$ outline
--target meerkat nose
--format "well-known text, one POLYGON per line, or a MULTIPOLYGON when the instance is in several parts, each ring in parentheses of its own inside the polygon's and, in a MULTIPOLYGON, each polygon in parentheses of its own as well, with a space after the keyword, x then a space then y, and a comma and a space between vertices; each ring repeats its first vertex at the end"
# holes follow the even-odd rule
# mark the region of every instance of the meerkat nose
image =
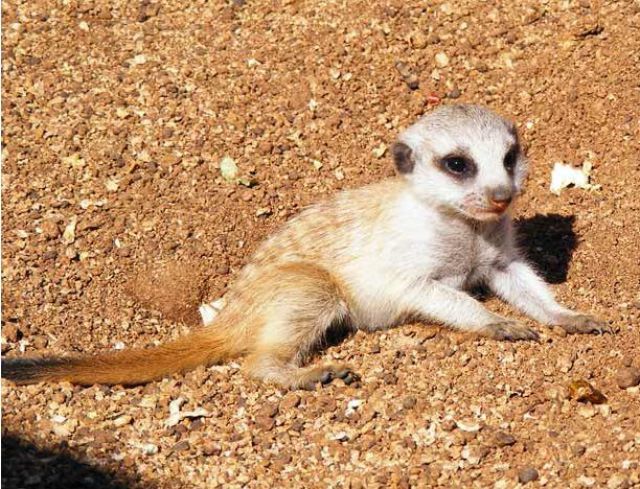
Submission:
POLYGON ((513 191, 509 187, 505 186, 500 186, 489 190, 488 194, 488 198, 490 202, 493 207, 499 210, 504 210, 511 202, 513 198, 513 191))

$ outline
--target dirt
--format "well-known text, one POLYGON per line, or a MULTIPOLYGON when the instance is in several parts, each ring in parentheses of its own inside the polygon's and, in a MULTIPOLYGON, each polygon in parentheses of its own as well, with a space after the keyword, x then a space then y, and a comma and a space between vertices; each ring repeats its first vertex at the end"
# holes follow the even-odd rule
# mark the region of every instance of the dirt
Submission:
MULTIPOLYGON (((429 325, 413 324, 374 334, 356 334, 323 351, 318 358, 348 361, 363 376, 359 387, 336 383, 316 391, 289 393, 247 380, 235 362, 131 389, 58 385, 15 387, 2 382, 3 487, 467 487, 634 487, 640 485, 640 388, 628 385, 638 373, 640 338, 640 162, 640 5, 639 1, 487 2, 241 1, 156 2, 3 1, 2 136, 2 351, 6 356, 91 352, 150 345, 176 337, 197 322, 194 309, 200 300, 220 297, 258 243, 304 206, 344 188, 359 186, 393 174, 387 150, 397 133, 437 103, 468 102, 484 104, 517 122, 532 165, 527 191, 516 208, 524 248, 566 305, 610 319, 618 334, 601 336, 570 336, 538 326, 542 342, 513 344, 471 338, 429 325), (548 189, 553 162, 593 162, 592 179, 602 190, 569 189, 554 197, 548 189), (572 398, 570 385, 580 380, 605 397, 603 404, 572 398), (240 181, 223 179, 219 166, 225 156, 235 160, 240 181), (199 412, 168 427, 169 407, 185 402, 179 410, 199 412)), ((487 307, 518 316, 491 297, 487 307)))

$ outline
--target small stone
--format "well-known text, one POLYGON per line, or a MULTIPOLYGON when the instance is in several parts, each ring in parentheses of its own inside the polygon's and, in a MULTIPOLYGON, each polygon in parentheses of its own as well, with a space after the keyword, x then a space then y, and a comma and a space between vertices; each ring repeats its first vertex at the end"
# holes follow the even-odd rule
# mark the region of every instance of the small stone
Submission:
POLYGON ((527 467, 523 469, 518 473, 518 479, 520 483, 525 484, 538 480, 539 476, 538 472, 535 468, 531 467, 527 467))
POLYGON ((220 163, 220 171, 222 176, 227 182, 231 182, 235 180, 238 174, 238 168, 234 160, 230 156, 225 156, 220 163))
POLYGON ((564 373, 568 373, 573 367, 574 362, 574 358, 571 356, 567 356, 569 357, 562 357, 557 360, 556 365, 559 370, 564 373))
POLYGON ((114 419, 114 426, 117 427, 121 427, 130 424, 133 420, 133 418, 129 415, 123 415, 114 419))
POLYGON ((616 382, 621 389, 625 389, 636 386, 640 384, 640 369, 633 367, 627 367, 619 370, 616 374, 616 382))
POLYGON ((547 398, 551 401, 558 402, 562 402, 565 400, 570 398, 570 393, 569 389, 561 385, 551 385, 545 389, 545 393, 547 398))
POLYGON ((580 405, 577 410, 578 414, 583 417, 588 419, 596 415, 597 412, 594 406, 590 404, 586 404, 584 405, 580 405))
POLYGON ((502 431, 498 431, 494 437, 495 444, 499 447, 511 446, 516 443, 516 439, 512 434, 506 433, 502 431))
POLYGON ((629 483, 626 477, 619 474, 615 474, 609 478, 607 482, 607 489, 618 489, 625 488, 629 487, 629 483))
POLYGON ((119 186, 118 182, 114 179, 110 178, 105 181, 105 187, 108 192, 115 192, 117 191, 119 186))
POLYGON ((386 153, 387 149, 386 145, 384 143, 380 143, 377 147, 372 150, 373 156, 379 159, 380 158, 386 153))
POLYGON ((578 379, 570 382, 569 389, 570 397, 580 402, 588 402, 594 404, 604 404, 607 400, 606 396, 601 392, 595 388, 588 382, 582 379, 578 379))
POLYGON ((278 405, 275 403, 268 403, 259 411, 258 416, 265 417, 275 417, 278 412, 278 405))
POLYGON ((12 342, 16 342, 22 338, 22 333, 18 326, 14 324, 9 323, 2 327, 2 334, 6 339, 7 341, 12 342))
POLYGON ((473 433, 480 431, 481 427, 479 424, 472 421, 457 421, 456 424, 457 428, 464 432, 473 433))
POLYGON ((436 64, 439 68, 443 68, 449 65, 449 58, 444 52, 440 52, 436 54, 435 59, 436 64))
POLYGON ((145 22, 150 18, 158 15, 160 9, 160 5, 156 3, 149 3, 141 6, 138 12, 137 21, 140 22, 145 22))
POLYGON ((417 402, 417 399, 413 396, 409 396, 404 399, 402 404, 405 409, 411 409, 416 406, 417 402))
POLYGON ((348 441, 350 437, 349 436, 346 432, 342 431, 330 435, 330 439, 338 441, 348 441))
POLYGON ((388 372, 383 376, 383 380, 386 384, 391 385, 396 385, 398 381, 398 379, 396 375, 390 372, 388 372))
POLYGON ((265 416, 258 416, 255 418, 255 422, 258 427, 266 431, 268 431, 272 430, 275 426, 275 420, 273 417, 265 416))
POLYGON ((456 422, 451 419, 447 419, 443 421, 441 425, 441 429, 446 432, 450 432, 454 430, 457 426, 456 422))
POLYGON ((74 215, 71 219, 65 228, 62 237, 62 242, 67 245, 72 244, 75 240, 75 231, 77 223, 77 219, 74 215))
POLYGON ((78 423, 76 420, 69 420, 61 424, 54 424, 53 431, 56 436, 63 437, 68 437, 72 435, 75 431, 77 427, 78 423))
POLYGON ((395 67, 403 79, 410 89, 414 90, 419 87, 419 78, 406 63, 400 61, 395 63, 395 67))
POLYGON ((42 223, 41 227, 43 235, 46 239, 51 240, 59 238, 61 234, 60 228, 58 224, 52 220, 47 220, 42 223))
POLYGON ((428 39, 426 35, 421 31, 417 31, 412 33, 410 37, 410 41, 411 45, 414 49, 422 49, 426 47, 428 43, 428 39))
POLYGON ((142 452, 146 455, 152 455, 158 453, 159 449, 157 448, 159 447, 154 444, 150 443, 146 443, 141 446, 141 448, 142 452))
POLYGON ((295 408, 300 404, 301 400, 300 395, 293 393, 289 393, 283 397, 283 398, 280 402, 280 410, 289 410, 295 408))
POLYGON ((203 455, 208 456, 214 456, 219 455, 222 451, 221 446, 211 441, 207 441, 203 446, 202 451, 203 455))
POLYGON ((67 398, 67 397, 64 393, 60 392, 57 392, 53 394, 52 399, 55 402, 61 405, 65 403, 67 398))
POLYGON ((189 450, 190 446, 189 442, 186 440, 182 440, 172 446, 171 451, 174 452, 179 452, 189 450))
POLYGON ((582 487, 589 488, 593 487, 596 483, 596 479, 594 478, 581 475, 577 480, 578 484, 582 487))
POLYGON ((419 87, 419 79, 417 75, 415 74, 411 74, 406 80, 407 86, 412 90, 417 90, 419 87))
POLYGON ((449 92, 447 93, 447 97, 451 99, 456 99, 460 97, 461 95, 461 93, 459 89, 458 88, 454 88, 449 92))
POLYGON ((577 444, 572 447, 571 451, 574 456, 582 456, 586 452, 586 448, 585 446, 580 444, 577 444))
POLYGON ((466 460, 469 464, 474 465, 478 465, 487 454, 488 454, 489 450, 487 447, 474 445, 468 445, 463 448, 461 454, 462 458, 466 460))

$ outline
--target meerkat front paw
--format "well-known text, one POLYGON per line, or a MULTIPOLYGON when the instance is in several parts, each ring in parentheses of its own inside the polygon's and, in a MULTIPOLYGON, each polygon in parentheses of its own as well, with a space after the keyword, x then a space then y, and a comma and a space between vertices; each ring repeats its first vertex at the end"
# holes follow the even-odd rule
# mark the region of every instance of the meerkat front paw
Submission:
POLYGON ((613 328, 605 321, 587 314, 576 313, 564 316, 559 322, 559 326, 569 333, 576 334, 597 334, 614 333, 613 328))
POLYGON ((480 332, 483 335, 497 340, 510 341, 517 341, 530 340, 535 341, 539 340, 539 335, 537 332, 521 322, 505 319, 484 326, 480 332))

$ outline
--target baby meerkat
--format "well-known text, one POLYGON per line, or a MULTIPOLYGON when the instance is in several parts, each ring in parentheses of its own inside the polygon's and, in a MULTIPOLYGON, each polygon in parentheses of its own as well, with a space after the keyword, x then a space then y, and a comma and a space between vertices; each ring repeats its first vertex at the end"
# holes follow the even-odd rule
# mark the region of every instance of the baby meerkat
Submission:
POLYGON ((226 297, 227 304, 209 325, 159 347, 79 357, 4 360, 1 375, 17 383, 63 380, 81 384, 141 384, 170 374, 245 356, 244 369, 252 377, 288 388, 309 388, 339 377, 349 383, 358 377, 347 365, 302 366, 331 326, 376 331, 413 319, 439 322, 450 327, 499 340, 537 340, 539 335, 525 324, 492 313, 465 291, 483 282, 502 299, 541 323, 560 326, 570 333, 601 333, 610 330, 606 322, 565 308, 556 301, 546 284, 518 252, 508 209, 521 190, 527 167, 514 124, 484 108, 468 104, 439 107, 402 132, 391 151, 399 176, 362 188, 343 192, 302 212, 266 241, 240 273, 226 297))

